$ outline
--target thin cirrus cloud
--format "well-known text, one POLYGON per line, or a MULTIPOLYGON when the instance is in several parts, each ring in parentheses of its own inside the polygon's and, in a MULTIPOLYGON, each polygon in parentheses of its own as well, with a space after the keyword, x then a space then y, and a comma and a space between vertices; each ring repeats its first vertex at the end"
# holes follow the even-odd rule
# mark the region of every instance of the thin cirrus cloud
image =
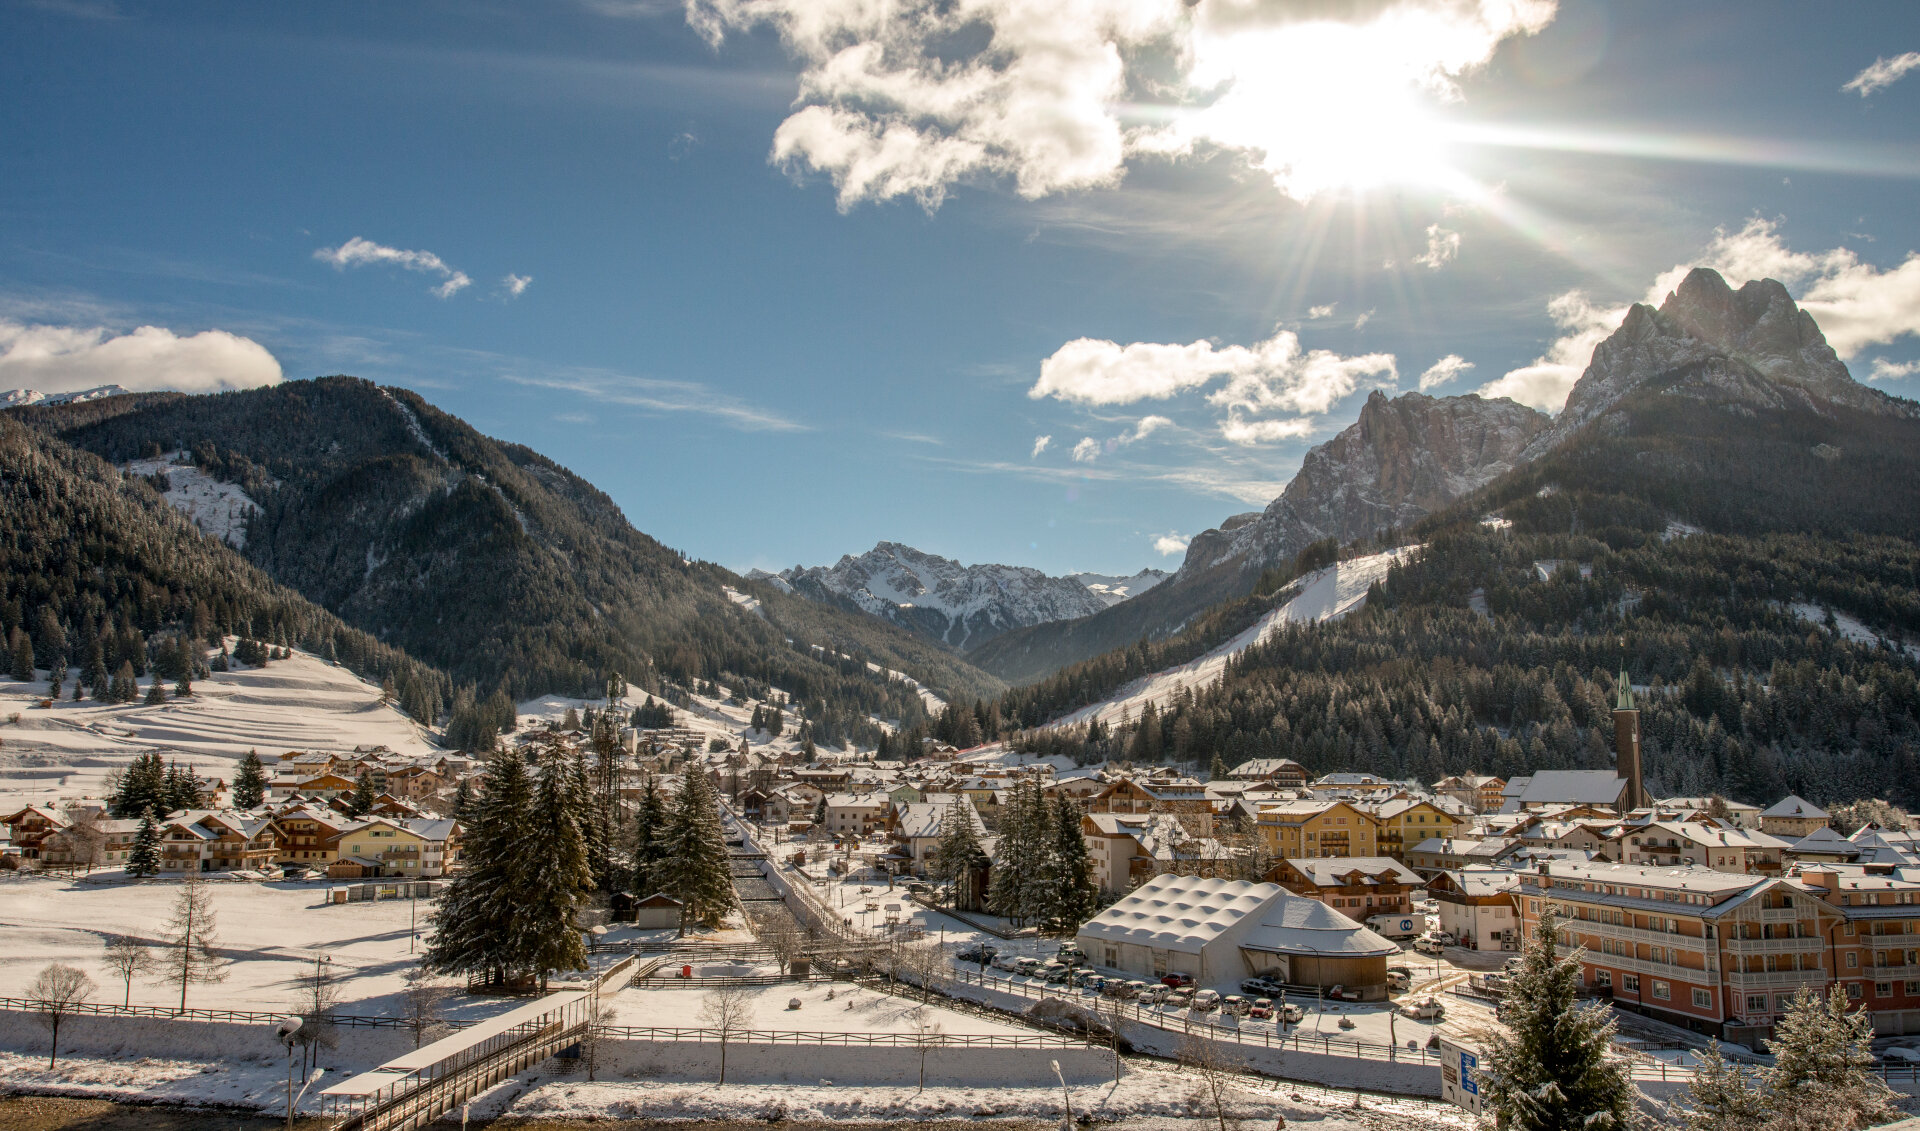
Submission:
POLYGON ((1865 68, 1840 89, 1844 92, 1854 92, 1865 98, 1877 91, 1898 81, 1910 72, 1920 67, 1920 52, 1909 51, 1896 56, 1877 58, 1874 63, 1865 68))
MULTIPOLYGON (((1657 307, 1695 265, 1714 268, 1735 288, 1753 279, 1772 278, 1794 291, 1801 307, 1815 318, 1830 345, 1842 359, 1854 359, 1863 349, 1920 334, 1920 253, 1910 253, 1898 266, 1886 270, 1862 261, 1850 248, 1838 247, 1816 252, 1797 252, 1786 245, 1779 232, 1780 220, 1755 216, 1735 232, 1720 228, 1695 263, 1676 265, 1656 277, 1640 301, 1657 307)), ((1483 396, 1505 396, 1547 411, 1557 411, 1590 360, 1594 348, 1617 328, 1629 309, 1625 303, 1597 303, 1578 289, 1551 298, 1547 312, 1562 332, 1535 362, 1509 372, 1478 390, 1483 396)))
MULTIPOLYGON (((423 250, 409 250, 383 245, 356 235, 335 248, 317 248, 313 257, 342 271, 350 267, 373 265, 396 266, 405 270, 438 278, 441 282, 430 288, 430 293, 443 299, 449 298, 473 284, 470 276, 451 267, 435 253, 423 250)), ((518 295, 532 279, 528 276, 515 288, 512 282, 522 277, 509 275, 505 286, 514 295, 518 295)))
POLYGON ((695 383, 634 376, 596 369, 570 368, 535 376, 507 373, 501 379, 524 387, 569 393, 603 404, 627 407, 658 414, 705 416, 735 430, 746 432, 795 432, 808 430, 806 425, 695 383))
POLYGON ((0 388, 27 388, 46 393, 73 392, 104 385, 118 385, 132 392, 165 389, 196 393, 237 390, 279 383, 283 378, 280 364, 267 349, 251 339, 215 328, 183 336, 165 327, 146 325, 118 334, 103 326, 30 324, 0 318, 0 388))
POLYGON ((953 186, 969 179, 1007 179, 1026 198, 1116 184, 1133 157, 1175 159, 1216 149, 1237 152, 1296 200, 1405 166, 1409 150, 1432 145, 1424 110, 1461 97, 1457 80, 1487 64, 1502 41, 1539 32, 1555 17, 1554 0, 1505 0, 1478 4, 1431 0, 1353 6, 1346 19, 1329 18, 1329 6, 1311 5, 1305 14, 1268 3, 1193 4, 1186 0, 908 0, 886 5, 862 0, 687 0, 687 20, 713 44, 770 27, 801 67, 794 109, 775 131, 770 158, 776 164, 826 174, 836 186, 839 208, 905 197, 936 209, 953 186), (1157 91, 1182 114, 1142 114, 1132 111, 1139 90, 1157 91))

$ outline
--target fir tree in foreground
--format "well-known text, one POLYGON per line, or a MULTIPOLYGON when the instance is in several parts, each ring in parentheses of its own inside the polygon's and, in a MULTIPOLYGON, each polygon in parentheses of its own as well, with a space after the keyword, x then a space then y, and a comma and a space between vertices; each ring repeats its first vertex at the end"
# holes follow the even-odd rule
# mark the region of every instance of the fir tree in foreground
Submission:
POLYGON ((664 853, 657 870, 661 889, 681 903, 680 935, 691 924, 716 927, 734 902, 729 863, 714 791, 698 763, 689 763, 683 774, 679 793, 670 811, 662 838, 664 853))
POLYGON ((240 809, 251 809, 261 804, 265 796, 267 781, 263 766, 256 752, 250 749, 241 761, 236 772, 231 793, 233 806, 240 809))
POLYGON ((128 874, 138 878, 150 876, 158 872, 160 865, 158 846, 158 834, 152 808, 150 807, 143 812, 124 867, 128 874))
POLYGON ((488 986, 497 986, 526 969, 514 901, 516 893, 525 888, 524 870, 533 866, 537 854, 531 832, 532 789, 525 762, 517 753, 497 753, 487 763, 484 795, 463 846, 464 868, 454 876, 434 918, 434 934, 428 945, 427 963, 438 972, 480 975, 488 986))
POLYGON ((577 775, 578 763, 563 756, 557 749, 550 749, 545 756, 530 816, 538 856, 523 873, 527 886, 513 899, 518 911, 518 923, 525 939, 527 968, 539 976, 543 993, 550 972, 587 968, 587 957, 576 920, 577 912, 587 903, 587 892, 593 888, 577 775))
POLYGON ((1504 999, 1504 1028, 1489 1042, 1481 1075, 1486 1107, 1503 1131, 1623 1131, 1636 1125, 1636 1092, 1625 1061, 1607 1055, 1616 1029, 1608 1005, 1595 1001, 1579 1004, 1580 968, 1577 953, 1561 957, 1557 950, 1555 914, 1543 914, 1504 999))
POLYGON ((1725 1060, 1716 1044, 1709 1049, 1688 1088, 1684 1102, 1671 1108, 1672 1121, 1690 1131, 1855 1131, 1900 1117, 1892 1105, 1897 1096, 1870 1072, 1873 1059, 1869 1047, 1875 1033, 1864 1011, 1849 1011, 1844 993, 1838 987, 1824 1000, 1803 986, 1797 993, 1767 1046, 1775 1059, 1772 1067, 1750 1068, 1725 1060))

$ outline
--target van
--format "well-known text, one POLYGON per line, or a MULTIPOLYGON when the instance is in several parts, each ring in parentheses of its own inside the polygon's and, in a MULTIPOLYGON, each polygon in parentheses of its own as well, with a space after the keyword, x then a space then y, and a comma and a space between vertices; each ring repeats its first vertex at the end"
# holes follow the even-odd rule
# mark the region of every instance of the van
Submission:
POLYGON ((1410 988, 1411 980, 1410 974, 1403 970, 1388 970, 1386 977, 1386 985, 1389 992, 1402 993, 1410 988))
POLYGON ((1405 914, 1407 915, 1378 914, 1368 918, 1365 923, 1369 929, 1389 939, 1397 940, 1417 937, 1427 929, 1424 916, 1405 914))

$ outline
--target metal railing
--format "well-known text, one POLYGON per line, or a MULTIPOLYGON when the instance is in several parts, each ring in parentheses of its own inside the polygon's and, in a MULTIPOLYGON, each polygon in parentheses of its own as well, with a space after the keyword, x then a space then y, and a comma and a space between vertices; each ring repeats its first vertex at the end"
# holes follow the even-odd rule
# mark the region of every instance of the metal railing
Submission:
MULTIPOLYGON (((192 1008, 187 1009, 159 1006, 117 1006, 101 1003, 81 1003, 62 1007, 61 1012, 67 1015, 87 1015, 266 1024, 277 1024, 288 1016, 289 1011, 258 1011, 192 1008)), ((389 1028, 408 1027, 409 1021, 399 1017, 344 1014, 331 1014, 326 1019, 334 1025, 348 1027, 389 1028)), ((42 1003, 30 998, 0 997, 0 1010, 34 1013, 42 1012, 42 1003)), ((457 1029, 478 1023, 472 1020, 446 1020, 434 1024, 457 1029)))
MULTIPOLYGON (((824 1032, 729 1030, 724 1033, 726 1041, 735 1043, 934 1048, 1087 1048, 1087 1040, 1048 1034, 977 1034, 873 1032, 824 1032)), ((635 1027, 608 1026, 601 1031, 605 1037, 615 1039, 704 1043, 718 1043, 723 1035, 721 1030, 709 1028, 635 1027)))

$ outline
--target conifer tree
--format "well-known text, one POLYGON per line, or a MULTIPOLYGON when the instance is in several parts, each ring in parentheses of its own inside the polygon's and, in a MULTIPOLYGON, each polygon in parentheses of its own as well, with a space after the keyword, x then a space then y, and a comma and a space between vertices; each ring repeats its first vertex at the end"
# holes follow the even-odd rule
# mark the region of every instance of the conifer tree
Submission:
POLYGON ((936 881, 950 885, 953 906, 967 908, 977 904, 979 893, 970 890, 970 883, 976 869, 985 856, 976 832, 972 804, 964 794, 956 794, 941 818, 941 837, 931 862, 930 872, 936 881))
POLYGON ((168 812, 199 808, 203 801, 196 774, 191 766, 182 767, 175 761, 169 764, 163 780, 163 795, 168 812))
POLYGON ((262 764, 256 752, 250 749, 241 761, 236 772, 231 794, 234 807, 242 809, 251 809, 261 804, 265 796, 267 781, 262 764))
POLYGON ((57 657, 49 667, 48 692, 48 698, 56 699, 61 695, 66 669, 66 663, 64 657, 57 657))
POLYGON ((89 655, 84 675, 84 683, 89 688, 93 698, 104 701, 109 698, 111 691, 111 676, 107 668, 103 649, 97 637, 90 644, 89 655))
POLYGON ((645 780, 636 810, 630 842, 631 877, 628 888, 637 899, 643 899, 661 891, 663 886, 662 863, 666 854, 665 836, 668 813, 655 780, 650 774, 645 780))
POLYGON ((1576 954, 1563 957, 1557 952, 1557 916, 1550 912, 1542 916, 1505 997, 1506 1025, 1491 1038, 1481 1073, 1485 1107, 1506 1131, 1624 1131, 1633 1126, 1636 1094, 1626 1061, 1608 1055, 1616 1027, 1605 1003, 1577 1004, 1581 968, 1576 954))
POLYGON ((1081 822, 1080 807, 1063 794, 1054 803, 1053 823, 1054 839, 1048 863, 1050 873, 1048 891, 1052 904, 1047 926, 1056 934, 1071 936, 1094 913, 1098 896, 1081 822))
POLYGON ((666 825, 665 852, 659 868, 663 890, 682 904, 679 933, 683 936, 689 922, 715 927, 734 902, 729 864, 716 801, 711 786, 697 761, 689 763, 682 775, 680 791, 666 825))
POLYGON ((477 802, 469 781, 464 778, 457 784, 452 802, 453 817, 461 826, 463 830, 473 828, 477 810, 477 802))
POLYGON ((110 687, 110 697, 113 702, 128 703, 136 701, 139 697, 137 678, 131 661, 123 660, 113 676, 110 687))
POLYGON ((152 808, 148 807, 143 813, 127 858, 125 868, 128 874, 137 877, 144 877, 156 874, 161 866, 158 848, 158 832, 152 808))
POLYGON ((575 918, 594 885, 581 818, 583 800, 578 794, 578 759, 565 759, 556 751, 549 751, 540 773, 531 816, 532 834, 539 856, 525 871, 526 884, 517 897, 521 929, 525 937, 527 968, 540 977, 543 993, 551 971, 585 969, 588 960, 575 918))
POLYGON ((11 668, 9 673, 14 680, 22 682, 31 682, 35 676, 34 654, 31 641, 27 635, 16 627, 11 634, 11 668))
POLYGON ((1767 1046, 1775 1061, 1763 1078, 1769 1093, 1769 1108, 1778 1117, 1820 1115, 1807 1125, 1866 1127, 1898 1117, 1892 1106, 1895 1093, 1869 1073, 1874 1059, 1869 1046, 1875 1035, 1870 1016, 1863 1010, 1849 1010, 1844 990, 1836 984, 1824 999, 1801 986, 1767 1046))
POLYGON ((355 787, 348 801, 347 810, 349 815, 357 818, 364 817, 372 811, 377 801, 377 796, 371 772, 363 770, 356 779, 355 787))
POLYGON ((149 706, 162 705, 167 702, 168 697, 166 689, 160 676, 156 674, 152 679, 143 704, 149 706))
POLYGON ((525 761, 517 753, 502 752, 488 759, 485 792, 463 844, 464 869, 454 875, 434 919, 434 934, 428 945, 427 964, 443 973, 482 974, 488 985, 497 985, 527 969, 526 952, 518 926, 518 898, 527 886, 526 872, 539 857, 532 831, 532 789, 525 761))

